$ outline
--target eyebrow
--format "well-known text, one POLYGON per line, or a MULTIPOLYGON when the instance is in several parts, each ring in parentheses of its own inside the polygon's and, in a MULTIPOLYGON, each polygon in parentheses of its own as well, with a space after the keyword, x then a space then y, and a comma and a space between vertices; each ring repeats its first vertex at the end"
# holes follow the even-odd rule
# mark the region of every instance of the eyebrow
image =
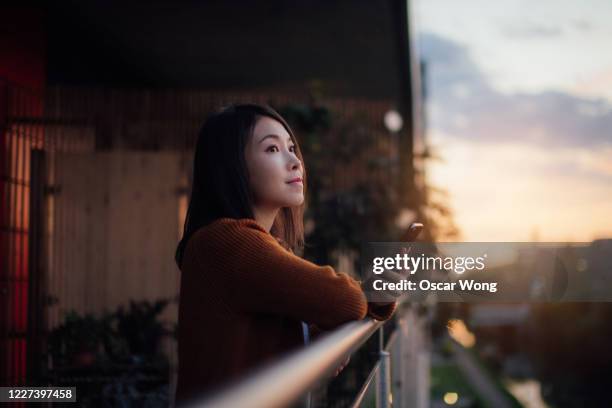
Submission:
MULTIPOLYGON (((257 143, 262 143, 265 139, 270 138, 276 138, 274 139, 280 140, 280 138, 278 135, 274 134, 269 134, 265 136, 257 143)), ((291 142, 293 141, 290 135, 287 140, 289 141, 287 142, 291 142)))

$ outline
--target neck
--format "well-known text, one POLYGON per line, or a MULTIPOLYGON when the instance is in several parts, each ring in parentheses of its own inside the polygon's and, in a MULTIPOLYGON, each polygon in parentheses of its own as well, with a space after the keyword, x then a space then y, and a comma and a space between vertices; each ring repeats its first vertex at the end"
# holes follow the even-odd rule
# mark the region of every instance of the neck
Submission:
POLYGON ((267 208, 255 207, 254 212, 255 220, 268 232, 270 232, 272 226, 278 212, 279 208, 267 208))

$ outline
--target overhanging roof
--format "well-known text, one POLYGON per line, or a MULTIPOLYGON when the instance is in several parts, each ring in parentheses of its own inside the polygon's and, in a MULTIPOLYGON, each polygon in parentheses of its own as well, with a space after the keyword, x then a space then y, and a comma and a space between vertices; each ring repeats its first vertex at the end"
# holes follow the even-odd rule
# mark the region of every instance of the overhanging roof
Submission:
POLYGON ((190 87, 213 89, 237 89, 285 86, 302 86, 316 79, 335 95, 360 96, 378 99, 405 99, 410 94, 406 0, 310 1, 234 1, 169 2, 123 2, 79 1, 52 3, 48 10, 48 84, 86 84, 111 86, 190 87))

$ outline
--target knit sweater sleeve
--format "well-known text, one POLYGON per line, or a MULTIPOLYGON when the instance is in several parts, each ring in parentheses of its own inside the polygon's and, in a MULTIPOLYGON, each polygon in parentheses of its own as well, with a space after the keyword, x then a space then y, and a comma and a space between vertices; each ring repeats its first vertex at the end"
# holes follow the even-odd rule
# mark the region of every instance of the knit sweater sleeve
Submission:
MULTIPOLYGON (((229 306, 239 311, 280 314, 288 316, 314 324, 323 329, 330 329, 350 320, 359 320, 375 310, 370 308, 358 282, 344 273, 336 273, 331 266, 318 266, 287 251, 267 232, 253 220, 243 219, 238 220, 223 219, 208 226, 206 234, 199 235, 197 252, 199 257, 206 256, 211 269, 204 272, 212 274, 206 279, 214 279, 216 287, 220 288, 229 306)), ((383 319, 393 313, 390 306, 379 311, 378 317, 383 319)))

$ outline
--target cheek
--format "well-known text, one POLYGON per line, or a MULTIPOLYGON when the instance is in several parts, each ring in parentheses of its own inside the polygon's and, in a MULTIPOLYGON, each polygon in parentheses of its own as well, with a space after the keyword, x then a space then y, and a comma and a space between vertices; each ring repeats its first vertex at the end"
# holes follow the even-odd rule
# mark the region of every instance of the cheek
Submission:
POLYGON ((278 189, 277 183, 282 181, 282 173, 278 170, 281 170, 278 163, 270 158, 258 157, 253 157, 249 165, 250 185, 255 195, 260 197, 268 195, 278 189))
POLYGON ((252 176, 258 183, 263 182, 267 180, 271 180, 275 179, 279 177, 279 171, 277 163, 273 160, 269 158, 256 157, 253 161, 253 165, 251 171, 252 176))

